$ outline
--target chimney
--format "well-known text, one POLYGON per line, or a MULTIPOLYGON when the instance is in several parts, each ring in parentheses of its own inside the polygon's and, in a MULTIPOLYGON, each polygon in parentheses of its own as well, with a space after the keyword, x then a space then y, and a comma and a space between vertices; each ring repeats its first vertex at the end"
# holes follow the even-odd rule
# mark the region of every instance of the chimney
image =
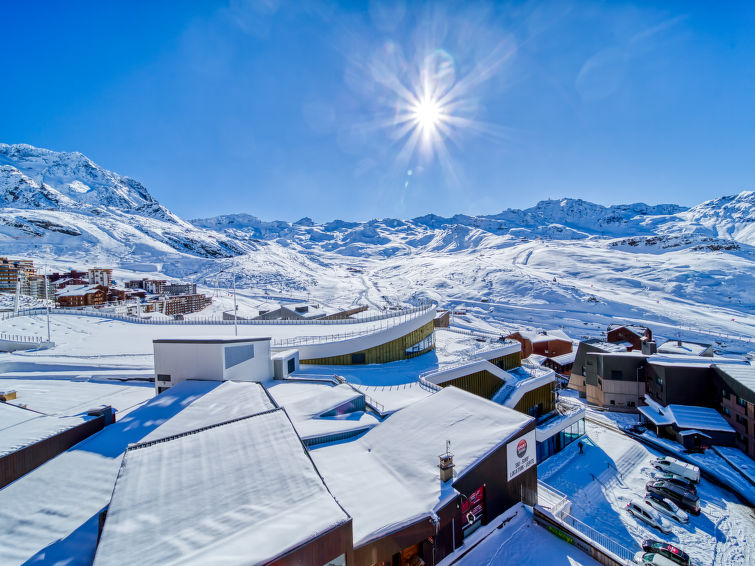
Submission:
POLYGON ((655 341, 651 340, 646 340, 648 341, 643 341, 641 345, 642 349, 642 355, 651 355, 657 353, 657 345, 655 341))
POLYGON ((446 440, 446 452, 439 456, 440 460, 439 468, 440 470, 440 478, 442 482, 445 482, 453 477, 453 470, 454 466, 453 459, 453 455, 450 451, 450 440, 446 440))

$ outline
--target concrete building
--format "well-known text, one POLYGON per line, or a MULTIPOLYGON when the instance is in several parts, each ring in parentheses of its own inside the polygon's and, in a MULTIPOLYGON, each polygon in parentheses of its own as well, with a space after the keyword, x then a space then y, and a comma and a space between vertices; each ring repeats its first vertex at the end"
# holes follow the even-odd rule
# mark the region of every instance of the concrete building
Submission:
POLYGON ((714 386, 721 403, 717 408, 735 431, 735 445, 755 460, 755 366, 749 365, 728 365, 712 365, 714 386))
POLYGON ((112 269, 106 268, 92 268, 88 270, 88 275, 89 283, 93 285, 100 285, 105 287, 109 287, 112 281, 112 269))
POLYGON ((6 257, 0 257, 0 292, 16 292, 18 278, 25 279, 36 275, 36 271, 32 260, 13 260, 6 257))
POLYGON ((169 283, 163 286, 163 293, 164 293, 170 296, 183 295, 197 295, 197 285, 192 283, 169 283))
POLYGON ((188 314, 201 311, 212 303, 212 299, 202 294, 196 294, 194 295, 188 295, 168 296, 164 298, 149 301, 145 307, 145 312, 158 312, 170 316, 182 314, 188 314))
POLYGON ((192 337, 176 339, 159 339, 153 340, 156 379, 155 382, 156 392, 161 393, 186 380, 228 381, 227 380, 259 382, 274 378, 274 370, 269 337, 242 338, 238 337, 219 338, 215 337, 192 337))
POLYGON ((624 345, 611 343, 596 338, 583 341, 579 343, 572 366, 568 384, 569 388, 577 390, 581 398, 586 398, 588 390, 590 391, 590 397, 594 399, 598 397, 598 393, 597 389, 598 385, 597 380, 591 379, 589 386, 587 376, 595 370, 588 370, 595 362, 594 358, 588 358, 588 354, 593 353, 626 352, 628 348, 624 345))

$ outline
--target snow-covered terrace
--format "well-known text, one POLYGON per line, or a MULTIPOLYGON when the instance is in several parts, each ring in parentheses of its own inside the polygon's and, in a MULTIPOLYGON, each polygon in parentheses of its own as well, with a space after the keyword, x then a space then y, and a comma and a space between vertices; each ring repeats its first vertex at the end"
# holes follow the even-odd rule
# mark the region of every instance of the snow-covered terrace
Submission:
POLYGON ((361 546, 379 537, 428 518, 457 494, 450 482, 440 483, 437 457, 445 448, 445 441, 449 438, 454 456, 456 478, 525 427, 532 419, 525 415, 506 409, 471 393, 449 387, 415 403, 396 413, 358 439, 350 442, 312 449, 311 455, 333 495, 353 519, 354 546, 361 546))
POLYGON ((130 449, 124 457, 95 560, 96 565, 121 565, 125 556, 133 564, 207 564, 211 563, 252 564, 266 563, 338 526, 348 523, 350 519, 326 488, 284 411, 277 409, 229 423, 130 449))

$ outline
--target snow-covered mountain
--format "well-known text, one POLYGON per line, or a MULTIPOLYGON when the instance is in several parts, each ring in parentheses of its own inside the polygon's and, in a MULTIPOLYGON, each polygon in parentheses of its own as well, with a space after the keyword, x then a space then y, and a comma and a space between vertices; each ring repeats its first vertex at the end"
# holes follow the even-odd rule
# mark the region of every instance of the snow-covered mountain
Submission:
POLYGON ((576 332, 622 320, 651 320, 676 328, 680 323, 737 335, 755 335, 755 194, 751 191, 711 200, 689 209, 672 204, 650 206, 642 203, 604 206, 576 199, 545 200, 526 210, 509 209, 492 215, 443 217, 428 215, 408 220, 382 219, 359 222, 336 220, 319 225, 307 217, 295 222, 267 221, 241 213, 185 222, 155 200, 141 183, 103 169, 79 153, 61 153, 24 145, 0 145, 0 253, 83 267, 94 263, 111 265, 125 272, 146 271, 184 278, 213 287, 234 271, 239 286, 265 293, 309 294, 322 300, 348 304, 366 302, 378 306, 432 299, 444 305, 464 304, 490 319, 534 326, 564 326, 576 332))
POLYGON ((228 257, 244 253, 250 249, 222 235, 199 229, 175 215, 153 198, 140 182, 103 169, 80 153, 56 152, 23 144, 15 145, 0 144, 0 237, 5 248, 28 251, 41 248, 62 256, 97 254, 104 259, 137 256, 156 258, 175 253, 206 257, 228 257))

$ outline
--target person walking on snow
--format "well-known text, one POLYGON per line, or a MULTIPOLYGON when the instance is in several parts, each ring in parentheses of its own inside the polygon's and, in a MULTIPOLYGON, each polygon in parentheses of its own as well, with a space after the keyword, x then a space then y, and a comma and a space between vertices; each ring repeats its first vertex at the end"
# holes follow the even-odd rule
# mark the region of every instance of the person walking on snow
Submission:
POLYGON ((583 444, 580 440, 580 442, 578 442, 579 454, 583 454, 583 444))

